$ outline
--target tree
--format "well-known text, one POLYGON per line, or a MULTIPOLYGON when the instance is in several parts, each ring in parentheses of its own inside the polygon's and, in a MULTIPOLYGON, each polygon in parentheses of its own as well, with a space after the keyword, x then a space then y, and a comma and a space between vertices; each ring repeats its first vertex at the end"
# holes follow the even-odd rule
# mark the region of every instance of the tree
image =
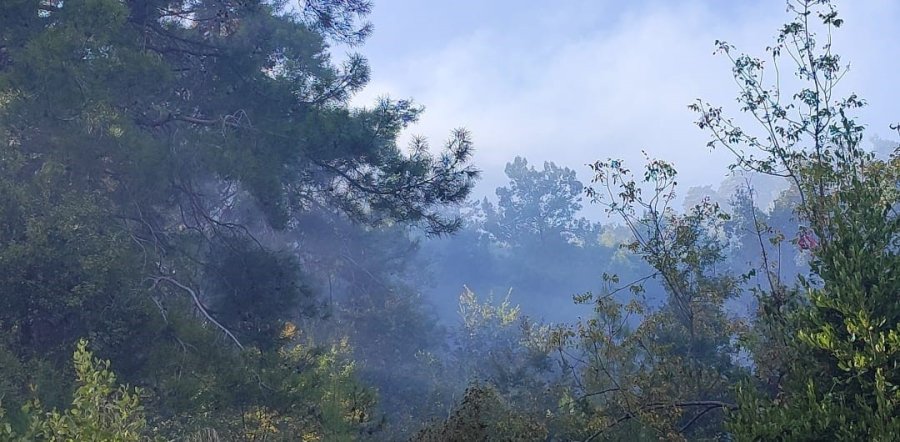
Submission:
MULTIPOLYGON (((397 221, 422 223, 435 234, 452 230, 458 221, 444 218, 435 207, 464 200, 477 173, 467 163, 472 146, 466 131, 457 131, 444 154, 431 156, 424 141, 417 141, 410 156, 404 155, 396 145, 397 133, 418 116, 420 109, 408 101, 383 101, 374 109, 347 109, 346 101, 369 77, 364 59, 355 55, 340 69, 329 62, 326 39, 365 35, 363 28, 353 31, 351 18, 367 10, 367 2, 306 2, 300 13, 260 1, 201 1, 189 8, 177 1, 141 1, 86 0, 73 2, 6 1, 1 9, 4 59, 0 79, 4 99, 0 115, 7 151, 21 159, 8 167, 6 176, 23 175, 53 164, 73 191, 108 199, 105 214, 122 224, 116 231, 129 235, 144 254, 150 276, 167 276, 181 266, 178 259, 213 260, 205 241, 219 242, 252 233, 235 213, 235 206, 248 203, 266 215, 262 225, 278 229, 291 226, 298 214, 320 205, 360 221, 376 224, 397 221)), ((199 273, 178 271, 199 281, 199 273)), ((191 281, 179 277, 180 284, 191 285, 191 281)))
MULTIPOLYGON (((38 385, 38 397, 50 407, 62 407, 68 400, 65 393, 70 379, 62 373, 71 356, 71 349, 81 336, 91 336, 96 349, 120 362, 120 369, 133 366, 124 362, 124 358, 140 363, 144 353, 121 347, 123 342, 137 343, 146 339, 159 315, 142 289, 140 275, 141 259, 130 245, 129 235, 119 229, 118 221, 107 216, 112 202, 101 196, 82 193, 72 187, 61 165, 53 163, 45 165, 31 175, 14 173, 15 165, 25 163, 21 155, 3 150, 5 162, 0 167, 0 197, 2 201, 0 239, 0 328, 6 348, 38 385)), ((8 400, 25 399, 24 382, 1 387, 8 400)), ((11 365, 3 364, 3 376, 14 376, 11 365)))
POLYGON ((618 215, 631 231, 633 240, 623 246, 646 261, 654 272, 620 286, 619 276, 605 274, 606 289, 600 294, 587 293, 576 297, 577 302, 593 305, 595 314, 570 329, 561 331, 557 338, 563 364, 574 382, 566 404, 581 429, 573 436, 590 441, 601 437, 682 440, 689 438, 714 438, 721 435, 724 413, 735 407, 729 383, 743 371, 734 361, 739 351, 735 341, 742 327, 725 313, 724 303, 738 294, 738 279, 730 274, 724 264, 723 224, 729 218, 718 211, 718 206, 706 200, 685 214, 679 214, 671 207, 675 197, 675 170, 670 164, 657 160, 649 161, 641 180, 636 180, 619 159, 592 163, 595 179, 586 192, 593 202, 604 205, 610 214, 618 215), (643 282, 653 278, 659 278, 667 296, 659 307, 648 305, 643 297, 643 282), (627 303, 619 302, 614 295, 625 289, 633 296, 627 303), (649 188, 650 197, 641 196, 649 188))
POLYGON ((633 264, 623 255, 616 256, 616 245, 602 239, 603 227, 580 216, 582 185, 577 179, 573 170, 547 162, 542 169, 535 169, 522 157, 507 164, 508 184, 496 189, 499 199, 496 205, 486 199, 468 211, 462 230, 449 240, 424 242, 422 249, 436 280, 436 290, 443 298, 436 301, 450 312, 451 302, 463 285, 480 292, 506 292, 512 289, 513 295, 530 316, 547 321, 567 321, 580 312, 578 307, 571 303, 570 295, 598 288, 600 281, 595 269, 600 264, 623 270, 633 264))
POLYGON ((780 361, 783 375, 777 381, 774 397, 745 383, 739 390, 739 409, 734 413, 729 426, 740 440, 787 439, 894 440, 900 428, 897 412, 900 400, 897 390, 900 347, 900 313, 894 298, 898 290, 898 245, 897 189, 900 163, 895 156, 881 161, 862 148, 863 127, 853 119, 852 112, 866 104, 854 94, 842 99, 835 97, 837 84, 846 71, 839 56, 832 52, 831 35, 843 22, 830 0, 801 0, 788 2, 793 20, 781 29, 776 44, 768 49, 776 68, 786 54, 804 85, 795 95, 763 82, 764 63, 756 57, 732 55, 733 47, 721 41, 718 48, 733 61, 733 72, 741 88, 742 111, 749 113, 761 123, 761 135, 740 127, 718 109, 700 101, 692 107, 700 113, 699 125, 713 134, 712 146, 723 146, 736 153, 736 166, 789 178, 799 193, 798 213, 802 222, 796 245, 811 255, 811 274, 786 298, 778 286, 765 291, 760 303, 766 305, 758 328, 762 340, 774 340, 772 333, 788 333, 783 346, 789 356, 780 361))
POLYGON ((409 226, 397 225, 376 229, 358 225, 342 218, 319 213, 305 219, 303 231, 311 234, 303 242, 302 259, 309 263, 310 283, 329 295, 323 300, 321 317, 311 319, 313 334, 326 342, 346 337, 352 348, 354 359, 360 362, 357 373, 360 380, 378 392, 378 406, 372 413, 379 416, 370 438, 376 440, 395 440, 411 437, 424 422, 436 416, 445 414, 450 405, 449 392, 445 387, 456 380, 436 369, 438 359, 442 358, 448 338, 445 328, 439 323, 419 280, 423 271, 415 261, 419 244, 409 226))
MULTIPOLYGON (((154 398, 146 405, 177 435, 205 426, 230 427, 251 408, 316 427, 322 417, 293 407, 316 395, 298 387, 276 395, 266 388, 275 379, 295 379, 280 355, 283 327, 322 311, 308 282, 311 263, 298 253, 316 232, 301 232, 304 217, 315 211, 374 228, 403 224, 441 235, 455 230, 459 221, 442 209, 464 201, 478 173, 469 163, 473 144, 467 131, 457 129, 444 149, 433 154, 423 139, 416 140, 408 153, 397 145, 398 133, 417 118, 422 109, 408 100, 382 100, 371 108, 351 108, 347 102, 369 80, 366 59, 352 54, 340 65, 331 60, 331 43, 361 44, 372 27, 363 21, 371 6, 367 0, 312 0, 295 7, 283 1, 241 0, 65 0, 17 0, 0 2, 0 234, 0 329, 7 349, 27 373, 51 373, 58 386, 39 393, 49 405, 65 404, 68 381, 57 376, 73 341, 84 335, 119 368, 122 378, 146 388, 154 398)), ((22 398, 24 385, 13 385, 9 397, 22 398)))
POLYGON ((555 370, 551 355, 553 349, 549 340, 549 328, 520 315, 519 308, 511 304, 508 297, 497 303, 491 296, 482 301, 467 287, 459 297, 459 325, 452 332, 453 343, 448 356, 438 361, 442 380, 453 397, 463 393, 461 401, 452 400, 441 415, 429 417, 430 423, 415 435, 415 440, 446 441, 481 440, 545 440, 551 435, 552 413, 560 393, 559 372, 555 370))
POLYGON ((520 244, 527 238, 537 238, 539 243, 560 239, 565 240, 577 235, 578 220, 575 218, 581 207, 580 203, 583 184, 577 180, 574 170, 562 168, 551 162, 545 162, 542 170, 538 171, 522 157, 516 157, 513 162, 506 164, 505 172, 510 181, 509 186, 497 188, 498 205, 495 213, 492 205, 488 205, 488 229, 499 241, 511 244, 520 244))
POLYGON ((94 188, 114 188, 117 195, 156 203, 173 194, 195 199, 207 180, 238 184, 252 196, 274 226, 287 224, 292 213, 316 203, 328 203, 364 220, 377 221, 389 217, 426 222, 434 231, 443 231, 454 224, 433 211, 434 205, 464 198, 475 172, 465 165, 472 147, 465 131, 457 132, 444 156, 433 158, 422 141, 415 143, 413 155, 404 156, 394 143, 399 130, 415 119, 421 110, 410 102, 383 100, 376 108, 352 110, 345 105, 349 97, 366 83, 369 71, 364 59, 354 55, 339 69, 330 63, 325 39, 345 36, 344 26, 353 26, 353 16, 367 11, 367 2, 306 1, 300 12, 290 12, 279 3, 207 0, 188 6, 176 1, 142 0, 128 1, 86 0, 79 2, 6 2, 3 9, 5 62, 0 82, 5 92, 4 123, 21 151, 40 151, 51 157, 93 146, 93 152, 68 157, 81 181, 94 188), (51 129, 68 132, 66 138, 37 137, 51 129))

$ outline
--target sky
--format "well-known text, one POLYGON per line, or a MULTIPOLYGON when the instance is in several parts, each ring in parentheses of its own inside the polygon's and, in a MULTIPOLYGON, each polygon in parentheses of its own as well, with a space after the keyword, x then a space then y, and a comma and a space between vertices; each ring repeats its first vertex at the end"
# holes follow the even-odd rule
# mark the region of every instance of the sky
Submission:
MULTIPOLYGON (((719 183, 726 175, 731 153, 707 148, 708 135, 693 124, 697 116, 686 108, 699 97, 737 113, 736 90, 727 58, 714 54, 714 40, 725 40, 752 55, 765 56, 765 46, 772 45, 779 26, 788 20, 784 0, 568 0, 555 2, 524 0, 458 0, 452 1, 376 0, 373 15, 374 35, 358 50, 370 60, 373 81, 354 99, 354 105, 371 105, 379 97, 412 98, 426 109, 420 121, 405 132, 403 142, 413 135, 427 136, 433 148, 440 147, 455 127, 471 130, 476 148, 474 163, 484 172, 475 196, 492 195, 496 187, 507 183, 502 168, 518 154, 539 167, 546 160, 575 169, 583 182, 591 179, 587 163, 612 157, 624 159, 634 170, 642 163, 642 150, 655 157, 672 161, 678 170, 682 190, 695 185, 719 183)), ((869 126, 869 135, 897 138, 887 126, 900 121, 900 43, 900 0, 839 0, 835 2, 846 23, 834 36, 834 48, 852 68, 840 85, 841 92, 855 92, 870 102, 859 118, 869 126)))

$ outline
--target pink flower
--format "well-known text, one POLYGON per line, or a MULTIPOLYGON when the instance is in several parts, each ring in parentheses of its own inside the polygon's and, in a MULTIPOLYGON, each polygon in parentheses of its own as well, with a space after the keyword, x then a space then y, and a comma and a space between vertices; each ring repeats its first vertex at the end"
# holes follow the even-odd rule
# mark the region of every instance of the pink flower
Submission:
POLYGON ((802 232, 799 237, 798 241, 798 245, 801 250, 810 250, 814 249, 818 247, 818 241, 812 233, 808 232, 802 232))

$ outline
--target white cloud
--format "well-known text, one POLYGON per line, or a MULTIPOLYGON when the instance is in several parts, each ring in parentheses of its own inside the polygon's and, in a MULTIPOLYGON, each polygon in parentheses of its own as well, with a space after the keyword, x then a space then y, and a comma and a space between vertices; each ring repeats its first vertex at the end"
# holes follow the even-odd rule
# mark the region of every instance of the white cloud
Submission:
MULTIPOLYGON (((374 81, 354 102, 366 105, 378 96, 412 97, 427 107, 423 119, 409 131, 429 137, 436 146, 458 125, 472 130, 477 145, 476 164, 486 172, 478 194, 491 194, 496 186, 504 183, 503 165, 519 154, 536 164, 548 159, 577 170, 582 179, 589 179, 586 162, 608 157, 621 157, 637 168, 641 150, 676 163, 684 187, 721 181, 731 156, 723 151, 710 152, 705 146, 708 136, 691 124, 695 117, 686 106, 699 97, 727 106, 734 105, 735 89, 726 58, 712 56, 714 39, 725 39, 756 55, 772 42, 779 25, 786 17, 782 0, 727 5, 727 12, 719 1, 699 1, 651 2, 618 12, 602 26, 591 30, 584 5, 594 5, 593 11, 611 15, 610 2, 588 2, 566 9, 556 4, 546 4, 547 11, 534 10, 515 27, 487 22, 446 42, 422 38, 422 43, 406 53, 392 54, 388 48, 372 57, 374 81)), ((894 26, 900 16, 900 5, 889 0, 840 2, 847 24, 837 37, 837 48, 853 61, 853 71, 843 86, 868 98, 872 105, 863 116, 872 124, 873 133, 888 135, 886 124, 900 119, 896 106, 900 99, 894 80, 900 58, 900 34, 894 26)))

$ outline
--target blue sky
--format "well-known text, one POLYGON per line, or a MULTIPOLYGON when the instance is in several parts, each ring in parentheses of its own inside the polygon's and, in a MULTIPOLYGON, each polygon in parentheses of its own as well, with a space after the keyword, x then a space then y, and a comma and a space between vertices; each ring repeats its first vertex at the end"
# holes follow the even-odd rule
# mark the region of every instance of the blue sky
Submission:
MULTIPOLYGON (((536 165, 548 159, 576 170, 584 181, 590 177, 585 164, 599 158, 620 157, 637 167, 642 151, 674 162, 681 175, 682 189, 695 185, 717 183, 725 176, 730 154, 705 148, 707 135, 693 125, 694 116, 686 106, 698 97, 736 110, 735 89, 726 58, 713 55, 713 41, 724 38, 746 52, 762 56, 786 17, 784 0, 618 0, 570 1, 459 0, 448 2, 417 0, 375 0, 373 36, 359 51, 369 58, 373 72, 371 84, 353 101, 357 105, 370 105, 377 97, 412 98, 427 108, 423 118, 404 135, 426 135, 437 148, 456 126, 471 130, 477 147, 475 161, 485 174, 475 193, 485 195, 504 182, 503 165, 519 154, 536 165)), ((836 3, 847 24, 835 35, 835 48, 853 68, 840 86, 844 92, 856 92, 870 102, 860 119, 870 126, 869 135, 892 136, 888 124, 900 122, 900 26, 900 0, 840 0, 836 3)))

